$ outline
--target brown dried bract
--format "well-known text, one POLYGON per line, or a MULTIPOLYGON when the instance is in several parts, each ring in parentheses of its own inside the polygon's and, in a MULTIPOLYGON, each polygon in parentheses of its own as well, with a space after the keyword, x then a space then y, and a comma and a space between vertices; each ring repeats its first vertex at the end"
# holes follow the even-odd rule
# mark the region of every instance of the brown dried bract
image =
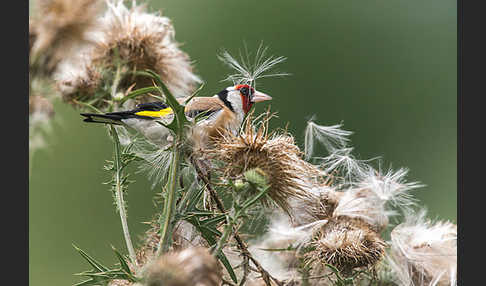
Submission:
POLYGON ((82 0, 78 1, 62 0, 38 0, 36 4, 36 13, 29 22, 29 42, 31 55, 31 60, 36 64, 30 69, 37 73, 49 76, 55 71, 59 62, 64 59, 69 57, 79 46, 90 42, 85 33, 96 25, 96 18, 102 8, 103 1, 97 0, 82 0))
POLYGON ((29 97, 29 114, 37 113, 37 112, 45 114, 49 117, 55 116, 54 115, 54 110, 53 106, 45 97, 38 95, 34 95, 29 97))
POLYGON ((195 247, 186 249, 176 252, 171 252, 162 256, 148 268, 145 277, 147 286, 187 286, 191 285, 206 286, 219 286, 221 282, 221 270, 218 262, 209 252, 207 248, 201 247, 195 247))
MULTIPOLYGON (((188 55, 180 49, 175 39, 175 30, 169 18, 153 13, 146 12, 146 5, 134 5, 128 9, 121 0, 111 0, 105 14, 99 20, 99 26, 96 39, 91 47, 71 65, 67 65, 59 74, 58 87, 62 95, 68 102, 73 103, 73 99, 80 101, 93 101, 96 89, 115 85, 117 93, 126 95, 130 89, 137 89, 155 85, 150 77, 135 74, 137 71, 152 70, 158 74, 175 97, 183 97, 191 95, 200 79, 193 72, 192 64, 188 55), (114 77, 118 79, 111 82, 114 77), (99 74, 93 74, 94 70, 99 74)), ((97 93, 102 97, 90 104, 101 109, 106 105, 106 100, 111 100, 114 91, 110 89, 97 93)), ((143 95, 136 98, 137 103, 154 100, 148 95, 143 95)))
MULTIPOLYGON (((268 111, 255 129, 253 112, 248 115, 242 132, 236 136, 228 132, 221 137, 207 153, 214 159, 223 163, 221 170, 223 178, 229 178, 234 179, 241 178, 244 172, 251 169, 258 168, 263 171, 270 186, 268 195, 274 203, 290 214, 289 197, 306 197, 306 189, 322 176, 321 171, 315 166, 302 159, 303 155, 298 146, 295 145, 293 137, 285 131, 281 132, 269 132, 268 123, 272 115, 268 111)), ((271 202, 264 198, 263 203, 267 205, 271 202)))
POLYGON ((315 249, 305 254, 305 258, 311 265, 323 267, 326 263, 334 266, 345 274, 349 274, 353 269, 361 267, 372 267, 383 258, 386 244, 378 234, 367 224, 360 220, 345 218, 333 219, 316 231, 312 240, 309 245, 315 249))

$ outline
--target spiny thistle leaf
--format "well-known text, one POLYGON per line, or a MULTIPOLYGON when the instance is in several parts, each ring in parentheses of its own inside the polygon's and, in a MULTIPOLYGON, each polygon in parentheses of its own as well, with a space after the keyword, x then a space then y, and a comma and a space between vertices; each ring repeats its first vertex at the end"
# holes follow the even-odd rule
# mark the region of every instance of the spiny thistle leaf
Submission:
POLYGON ((82 257, 86 259, 91 266, 100 272, 103 272, 108 271, 108 268, 100 263, 90 256, 84 251, 78 247, 74 244, 71 245, 79 252, 82 257))
POLYGON ((245 202, 242 207, 242 211, 245 210, 257 202, 264 196, 268 193, 267 192, 270 188, 270 186, 266 186, 264 187, 259 187, 257 188, 260 192, 250 199, 245 202))
POLYGON ((127 260, 126 262, 126 257, 119 252, 114 246, 111 246, 113 251, 114 251, 120 263, 121 268, 125 271, 127 275, 133 276, 134 281, 135 280, 130 268, 128 265, 127 260))
POLYGON ((222 222, 225 221, 226 216, 223 214, 219 215, 217 215, 211 218, 201 221, 201 225, 208 227, 213 227, 215 228, 217 224, 222 222))
POLYGON ((124 103, 126 101, 130 99, 133 99, 141 95, 151 92, 157 92, 159 88, 155 87, 145 87, 136 90, 129 93, 125 96, 119 101, 120 105, 124 103))
POLYGON ((197 90, 195 90, 191 96, 190 96, 184 101, 184 105, 186 105, 201 91, 204 86, 204 83, 202 83, 197 90))
POLYGON ((73 274, 79 276, 84 276, 90 278, 74 285, 76 286, 87 285, 108 285, 109 282, 114 279, 122 279, 134 282, 138 280, 131 272, 124 258, 116 249, 112 247, 112 248, 120 261, 121 268, 110 269, 99 262, 89 255, 84 251, 78 247, 76 245, 72 244, 75 249, 79 252, 81 256, 87 260, 87 261, 94 269, 73 274))

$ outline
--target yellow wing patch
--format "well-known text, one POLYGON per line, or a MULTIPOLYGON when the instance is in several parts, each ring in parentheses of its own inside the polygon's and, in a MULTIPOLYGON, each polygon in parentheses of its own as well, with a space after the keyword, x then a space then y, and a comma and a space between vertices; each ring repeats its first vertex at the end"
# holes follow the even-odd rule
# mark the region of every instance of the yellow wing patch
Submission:
POLYGON ((142 111, 135 113, 135 115, 151 117, 164 117, 168 115, 173 113, 172 109, 170 108, 166 108, 158 111, 142 111))

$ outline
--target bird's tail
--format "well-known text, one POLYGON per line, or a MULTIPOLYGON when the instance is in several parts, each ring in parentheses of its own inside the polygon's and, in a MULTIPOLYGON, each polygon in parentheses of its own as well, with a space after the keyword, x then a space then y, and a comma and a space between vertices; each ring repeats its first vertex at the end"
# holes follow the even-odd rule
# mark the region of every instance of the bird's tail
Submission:
POLYGON ((105 114, 85 113, 81 113, 82 116, 87 117, 82 121, 86 122, 95 123, 108 123, 118 125, 122 125, 121 119, 126 118, 120 114, 112 113, 105 114))

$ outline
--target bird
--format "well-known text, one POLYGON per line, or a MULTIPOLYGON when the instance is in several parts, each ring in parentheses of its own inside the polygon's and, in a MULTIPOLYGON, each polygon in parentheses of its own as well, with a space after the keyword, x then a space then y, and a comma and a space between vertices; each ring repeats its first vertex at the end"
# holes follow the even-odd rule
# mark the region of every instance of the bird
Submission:
MULTIPOLYGON (((272 100, 272 97, 262 92, 256 90, 248 84, 239 84, 227 87, 211 97, 194 97, 189 101, 185 107, 185 111, 186 117, 191 120, 203 112, 206 118, 198 123, 195 128, 191 128, 191 139, 200 147, 204 146, 228 131, 234 134, 239 129, 246 115, 250 110, 254 103, 265 101, 272 100)), ((161 101, 153 101, 155 102, 142 103, 135 106, 135 109, 123 111, 95 114, 97 113, 81 113, 80 115, 84 116, 84 122, 93 123, 105 123, 125 126, 135 130, 140 133, 149 141, 159 146, 166 146, 173 141, 172 135, 168 128, 156 122, 157 121, 167 124, 171 122, 174 116, 172 109, 165 103, 161 101)), ((187 98, 176 98, 181 103, 185 102, 187 98)))

